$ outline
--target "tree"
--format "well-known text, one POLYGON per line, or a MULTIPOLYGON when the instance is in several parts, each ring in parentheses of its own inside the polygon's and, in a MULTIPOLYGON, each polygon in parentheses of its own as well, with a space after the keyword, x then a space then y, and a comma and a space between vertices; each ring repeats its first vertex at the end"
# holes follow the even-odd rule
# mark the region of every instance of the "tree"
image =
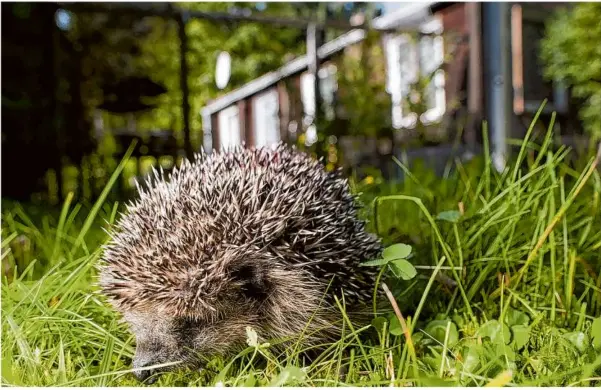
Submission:
POLYGON ((601 3, 589 2, 591 3, 578 3, 568 9, 560 9, 546 27, 546 35, 542 42, 542 58, 546 65, 545 74, 549 79, 559 80, 570 86, 575 97, 582 99, 582 106, 578 112, 587 132, 595 139, 601 139, 601 3))

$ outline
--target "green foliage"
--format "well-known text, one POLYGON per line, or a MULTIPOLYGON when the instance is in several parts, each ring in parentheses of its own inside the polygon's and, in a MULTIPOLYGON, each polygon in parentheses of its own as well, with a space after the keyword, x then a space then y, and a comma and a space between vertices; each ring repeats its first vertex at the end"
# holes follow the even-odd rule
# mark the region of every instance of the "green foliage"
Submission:
MULTIPOLYGON (((427 171, 414 171, 405 182, 360 185, 365 201, 381 194, 375 219, 388 244, 382 260, 371 264, 385 268, 399 260, 409 261, 420 272, 410 279, 397 278, 393 294, 406 321, 414 352, 410 352, 405 333, 396 315, 383 311, 370 324, 359 329, 345 323, 344 337, 316 353, 309 362, 297 351, 279 354, 267 343, 259 345, 253 332, 248 330, 249 346, 230 361, 216 356, 201 372, 175 372, 161 376, 158 386, 256 386, 281 385, 328 386, 408 386, 425 385, 482 386, 488 383, 533 386, 599 385, 601 304, 598 270, 601 235, 601 178, 586 166, 580 173, 565 163, 566 149, 538 149, 540 159, 514 162, 505 172, 496 173, 487 157, 468 166, 459 165, 446 178, 431 178, 427 171), (529 254, 554 218, 559 218, 533 261, 526 265, 529 254), (443 212, 456 209, 461 201, 461 217, 443 212), (391 225, 398 230, 388 235, 391 225)), ((21 206, 3 204, 2 252, 3 256, 2 305, 2 383, 6 385, 138 386, 130 372, 135 340, 97 291, 95 266, 101 251, 99 245, 106 241, 102 219, 113 222, 118 208, 101 200, 83 219, 76 218, 85 209, 69 203, 55 214, 39 209, 37 218, 25 212, 21 206), (17 252, 25 237, 30 244, 28 251, 17 252)))
POLYGON ((572 4, 568 9, 558 10, 554 17, 546 26, 546 36, 542 41, 542 58, 546 65, 546 74, 549 78, 559 80, 572 87, 573 95, 583 100, 579 112, 580 116, 588 133, 597 139, 601 138, 601 44, 601 4, 597 2, 572 4))
POLYGON ((411 253, 412 249, 409 245, 403 244, 397 244, 387 247, 383 252, 383 258, 392 260, 397 259, 404 259, 408 257, 411 253))
POLYGON ((391 127, 391 106, 390 97, 385 89, 386 61, 382 45, 376 32, 368 32, 366 38, 356 47, 351 48, 337 61, 338 73, 339 104, 342 109, 344 118, 348 120, 348 135, 376 137, 381 137, 382 133, 391 127))
POLYGON ((416 276, 417 272, 411 263, 404 259, 399 259, 389 262, 392 271, 395 275, 395 276, 404 280, 408 280, 412 279, 416 276))
MULTIPOLYGON (((102 102, 103 98, 100 88, 103 81, 129 76, 150 76, 152 80, 166 87, 168 92, 154 101, 159 107, 135 115, 138 129, 143 133, 150 130, 163 129, 173 130, 180 140, 183 123, 180 78, 180 45, 177 22, 159 17, 134 18, 124 15, 108 19, 102 14, 76 13, 74 28, 67 34, 73 44, 83 48, 81 62, 86 76, 84 82, 84 99, 87 107, 95 107, 102 102)), ((230 23, 190 18, 185 25, 188 39, 188 51, 186 56, 189 70, 188 79, 190 94, 190 107, 191 133, 193 144, 200 147, 202 130, 200 110, 209 101, 277 68, 292 57, 305 52, 305 34, 302 30, 258 23, 230 23), (228 51, 232 57, 232 71, 228 87, 220 92, 215 85, 215 68, 217 56, 222 51, 228 51)), ((185 10, 212 12, 229 12, 232 8, 266 14, 274 14, 285 17, 294 17, 306 10, 289 3, 266 3, 266 8, 260 12, 255 7, 255 3, 229 2, 181 2, 173 5, 185 10)), ((104 114, 104 120, 108 128, 125 127, 127 118, 122 115, 104 114)))
POLYGON ((411 263, 406 260, 410 255, 412 249, 410 245, 401 244, 395 244, 384 249, 381 259, 374 260, 362 263, 361 266, 382 266, 387 265, 396 277, 405 280, 410 280, 416 276, 417 272, 411 263))
POLYGON ((425 333, 439 342, 439 343, 444 344, 446 339, 448 346, 454 346, 458 342, 459 338, 459 334, 455 323, 447 319, 448 320, 435 320, 428 323, 425 328, 423 333, 425 333))
POLYGON ((477 333, 478 336, 483 337, 488 337, 493 344, 509 344, 511 336, 509 328, 506 324, 502 324, 495 320, 490 320, 482 325, 477 333))
POLYGON ((595 349, 600 350, 601 350, 601 317, 599 317, 594 320, 592 324, 591 331, 592 342, 595 347, 595 349))

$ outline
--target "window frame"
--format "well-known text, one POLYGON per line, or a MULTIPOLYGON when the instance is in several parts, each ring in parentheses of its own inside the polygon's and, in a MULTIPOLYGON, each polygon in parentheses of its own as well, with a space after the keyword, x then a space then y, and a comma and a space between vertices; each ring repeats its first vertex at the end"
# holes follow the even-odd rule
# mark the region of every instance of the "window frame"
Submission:
MULTIPOLYGON (((338 70, 335 64, 329 63, 330 64, 325 64, 319 69, 318 74, 320 81, 320 94, 322 102, 324 106, 326 117, 330 117, 330 120, 335 115, 336 95, 338 88, 338 70), (324 90, 326 83, 322 82, 325 81, 330 82, 332 87, 330 91, 324 90), (330 95, 326 100, 326 92, 330 95)), ((300 79, 301 98, 303 109, 303 115, 307 117, 314 118, 315 114, 315 109, 314 104, 315 102, 313 74, 310 72, 305 72, 301 74, 300 79), (310 110, 307 109, 309 105, 310 110)))
MULTIPOLYGON (((417 114, 412 112, 403 112, 402 102, 408 98, 406 90, 404 93, 404 80, 401 59, 401 45, 409 45, 411 63, 413 61, 407 83, 415 83, 423 72, 423 64, 420 51, 420 47, 425 37, 416 42, 407 34, 387 36, 386 47, 388 62, 387 92, 391 95, 392 107, 393 127, 398 129, 405 128, 414 128, 417 123, 417 114)), ((441 121, 446 111, 446 92, 445 87, 446 79, 444 70, 440 69, 434 73, 432 80, 435 87, 434 106, 424 112, 419 119, 425 124, 435 123, 441 121)), ((431 68, 438 68, 444 64, 444 57, 445 53, 442 20, 437 16, 433 16, 431 19, 421 24, 418 31, 423 34, 437 34, 433 39, 435 65, 431 68)))
MULTIPOLYGON (((526 100, 524 89, 524 68, 523 57, 524 43, 523 29, 525 23, 534 23, 543 24, 547 19, 548 13, 539 11, 532 7, 516 4, 511 6, 511 45, 512 67, 513 112, 517 115, 537 113, 544 100, 526 100)), ((554 111, 561 114, 566 114, 568 111, 568 101, 569 97, 568 90, 559 80, 552 81, 553 100, 547 102, 543 108, 542 112, 548 114, 554 111)))
POLYGON ((253 106, 253 133, 254 137, 253 142, 255 147, 273 147, 282 140, 281 136, 280 103, 279 94, 277 88, 272 88, 254 97, 252 102, 253 106), (272 111, 266 110, 266 104, 272 103, 272 111), (273 129, 268 129, 267 123, 272 123, 273 129), (270 121, 267 117, 269 115, 274 115, 270 121), (263 116, 258 114, 263 112, 263 116))
POLYGON ((219 142, 218 149, 226 149, 240 145, 242 141, 240 118, 240 111, 237 104, 234 104, 220 111, 218 115, 218 140, 219 142), (228 139, 228 143, 224 145, 223 139, 228 139), (237 136, 232 137, 233 133, 237 136), (230 126, 235 123, 234 127, 230 126), (223 134, 227 134, 226 138, 223 134), (230 141, 234 139, 234 143, 230 141), (235 131, 231 130, 235 128, 235 131))

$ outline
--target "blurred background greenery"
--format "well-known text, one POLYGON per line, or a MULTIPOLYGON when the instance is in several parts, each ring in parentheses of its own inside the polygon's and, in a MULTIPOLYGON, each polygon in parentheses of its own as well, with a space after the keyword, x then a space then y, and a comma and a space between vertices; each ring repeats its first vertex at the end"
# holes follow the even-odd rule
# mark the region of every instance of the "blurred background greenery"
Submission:
MULTIPOLYGON (((57 203, 73 190, 77 199, 88 201, 97 197, 132 139, 115 137, 115 130, 131 128, 143 138, 160 130, 156 150, 143 149, 139 164, 142 171, 155 162, 153 154, 164 152, 167 168, 182 157, 184 149, 178 27, 174 20, 160 17, 140 17, 115 10, 99 13, 78 12, 77 3, 68 12, 56 3, 2 3, 2 95, 3 197, 24 201, 30 200, 57 203), (96 125, 102 123, 100 133, 96 125)), ((189 46, 187 50, 191 148, 197 152, 202 145, 201 107, 220 93, 214 83, 216 54, 226 49, 235 59, 226 92, 280 66, 291 58, 304 52, 306 35, 304 30, 256 23, 231 24, 191 18, 186 25, 189 46)), ((192 3, 171 4, 186 10, 222 12, 241 10, 292 18, 309 17, 325 12, 326 3, 192 3)), ((329 12, 348 16, 359 9, 373 9, 373 4, 351 3, 351 8, 341 3, 328 5, 329 12)), ((139 172, 133 160, 123 174, 123 185, 130 188, 128 178, 139 172)))
MULTIPOLYGON (((167 170, 178 164, 184 156, 203 148, 203 119, 199 111, 208 103, 304 54, 307 36, 304 29, 260 23, 239 23, 191 18, 186 21, 188 108, 182 101, 180 46, 177 21, 170 18, 138 15, 122 11, 117 4, 104 4, 105 12, 86 13, 83 4, 39 3, 2 3, 2 198, 16 201, 58 205, 72 191, 76 200, 86 203, 97 198, 132 140, 138 138, 138 147, 108 198, 119 199, 133 195, 133 178, 145 176, 152 166, 161 165, 167 170), (227 51, 233 59, 229 84, 221 91, 215 84, 216 60, 221 51, 227 51), (189 115, 189 143, 186 139, 183 111, 186 107, 189 115)), ((459 94, 447 100, 445 117, 429 126, 417 120, 412 129, 402 132, 391 123, 392 103, 385 76, 388 67, 382 33, 370 31, 359 46, 358 55, 342 56, 333 62, 338 69, 336 105, 339 109, 320 118, 314 143, 307 144, 307 127, 302 127, 294 142, 318 156, 326 157, 329 170, 342 165, 364 178, 376 169, 387 178, 399 177, 391 157, 425 146, 441 146, 451 151, 453 144, 465 144, 466 99, 459 94), (369 150, 367 158, 343 160, 341 145, 344 136, 354 136, 355 148, 369 150)), ((601 125, 601 47, 600 7, 598 3, 582 3, 565 10, 551 11, 542 42, 541 58, 545 60, 547 79, 560 81, 573 94, 578 117, 577 128, 583 127, 590 136, 598 138, 601 125)), ((232 15, 263 15, 306 20, 352 22, 358 15, 369 22, 391 10, 414 3, 343 2, 339 3, 221 2, 139 4, 147 9, 176 7, 187 11, 220 12, 232 15)), ((427 111, 433 74, 444 71, 450 85, 454 76, 449 66, 465 45, 453 31, 445 31, 445 57, 441 67, 422 74, 411 84, 402 109, 418 115, 427 111)), ((344 31, 328 28, 321 39, 325 43, 340 36, 344 31)), ((480 146, 478 126, 470 135, 480 146)), ((444 153, 436 148, 431 154, 444 153)))

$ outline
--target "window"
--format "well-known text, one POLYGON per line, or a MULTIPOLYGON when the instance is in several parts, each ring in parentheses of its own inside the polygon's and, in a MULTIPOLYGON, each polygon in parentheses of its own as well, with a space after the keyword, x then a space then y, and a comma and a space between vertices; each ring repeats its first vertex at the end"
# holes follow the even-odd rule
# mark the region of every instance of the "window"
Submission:
POLYGON ((392 105, 392 113, 393 127, 398 128, 404 127, 409 128, 415 127, 416 122, 416 115, 403 108, 403 102, 410 98, 411 85, 417 81, 419 72, 418 68, 417 51, 410 37, 404 36, 399 36, 390 40, 388 46, 388 91, 391 95, 392 105))
POLYGON ((220 148, 228 148, 241 144, 239 112, 237 105, 233 105, 221 111, 218 117, 220 148))
POLYGON ((334 119, 335 113, 335 104, 336 92, 338 88, 336 75, 337 71, 337 66, 331 64, 326 67, 319 69, 318 76, 320 79, 320 93, 322 98, 325 117, 329 120, 334 119))
POLYGON ((410 111, 407 106, 407 102, 411 99, 411 86, 418 81, 420 77, 432 76, 431 81, 425 89, 423 99, 425 100, 426 110, 419 119, 426 124, 438 121, 442 118, 445 108, 444 72, 440 68, 444 60, 443 38, 439 35, 442 31, 442 25, 439 19, 434 19, 421 26, 421 33, 438 35, 422 35, 417 43, 408 35, 389 37, 386 44, 388 67, 388 74, 387 89, 390 94, 393 105, 392 114, 394 128, 411 128, 415 126, 418 118, 416 113, 410 111))
POLYGON ((265 93, 256 97, 253 102, 255 146, 259 147, 264 146, 272 146, 276 144, 280 141, 279 99, 278 98, 278 94, 276 89, 273 89, 265 93))
MULTIPOLYGON (((320 96, 322 99, 325 117, 332 120, 335 114, 334 108, 336 92, 338 87, 336 78, 337 68, 335 65, 331 64, 321 68, 318 72, 318 76, 320 79, 320 96)), ((314 75, 308 72, 301 75, 301 97, 305 115, 311 117, 311 120, 315 114, 314 75)))
POLYGON ((548 112, 556 111, 560 113, 566 113, 568 109, 568 95, 567 90, 562 83, 558 81, 550 82, 543 77, 541 62, 539 57, 541 40, 544 36, 545 23, 549 13, 536 7, 523 5, 513 5, 511 9, 511 32, 513 93, 513 107, 515 113, 520 114, 527 112, 533 114, 539 109, 544 99, 549 99, 548 103, 543 107, 543 112, 548 112))
POLYGON ((309 73, 303 73, 301 77, 301 100, 302 100, 304 115, 312 117, 315 115, 315 108, 314 85, 314 78, 313 74, 309 73))

